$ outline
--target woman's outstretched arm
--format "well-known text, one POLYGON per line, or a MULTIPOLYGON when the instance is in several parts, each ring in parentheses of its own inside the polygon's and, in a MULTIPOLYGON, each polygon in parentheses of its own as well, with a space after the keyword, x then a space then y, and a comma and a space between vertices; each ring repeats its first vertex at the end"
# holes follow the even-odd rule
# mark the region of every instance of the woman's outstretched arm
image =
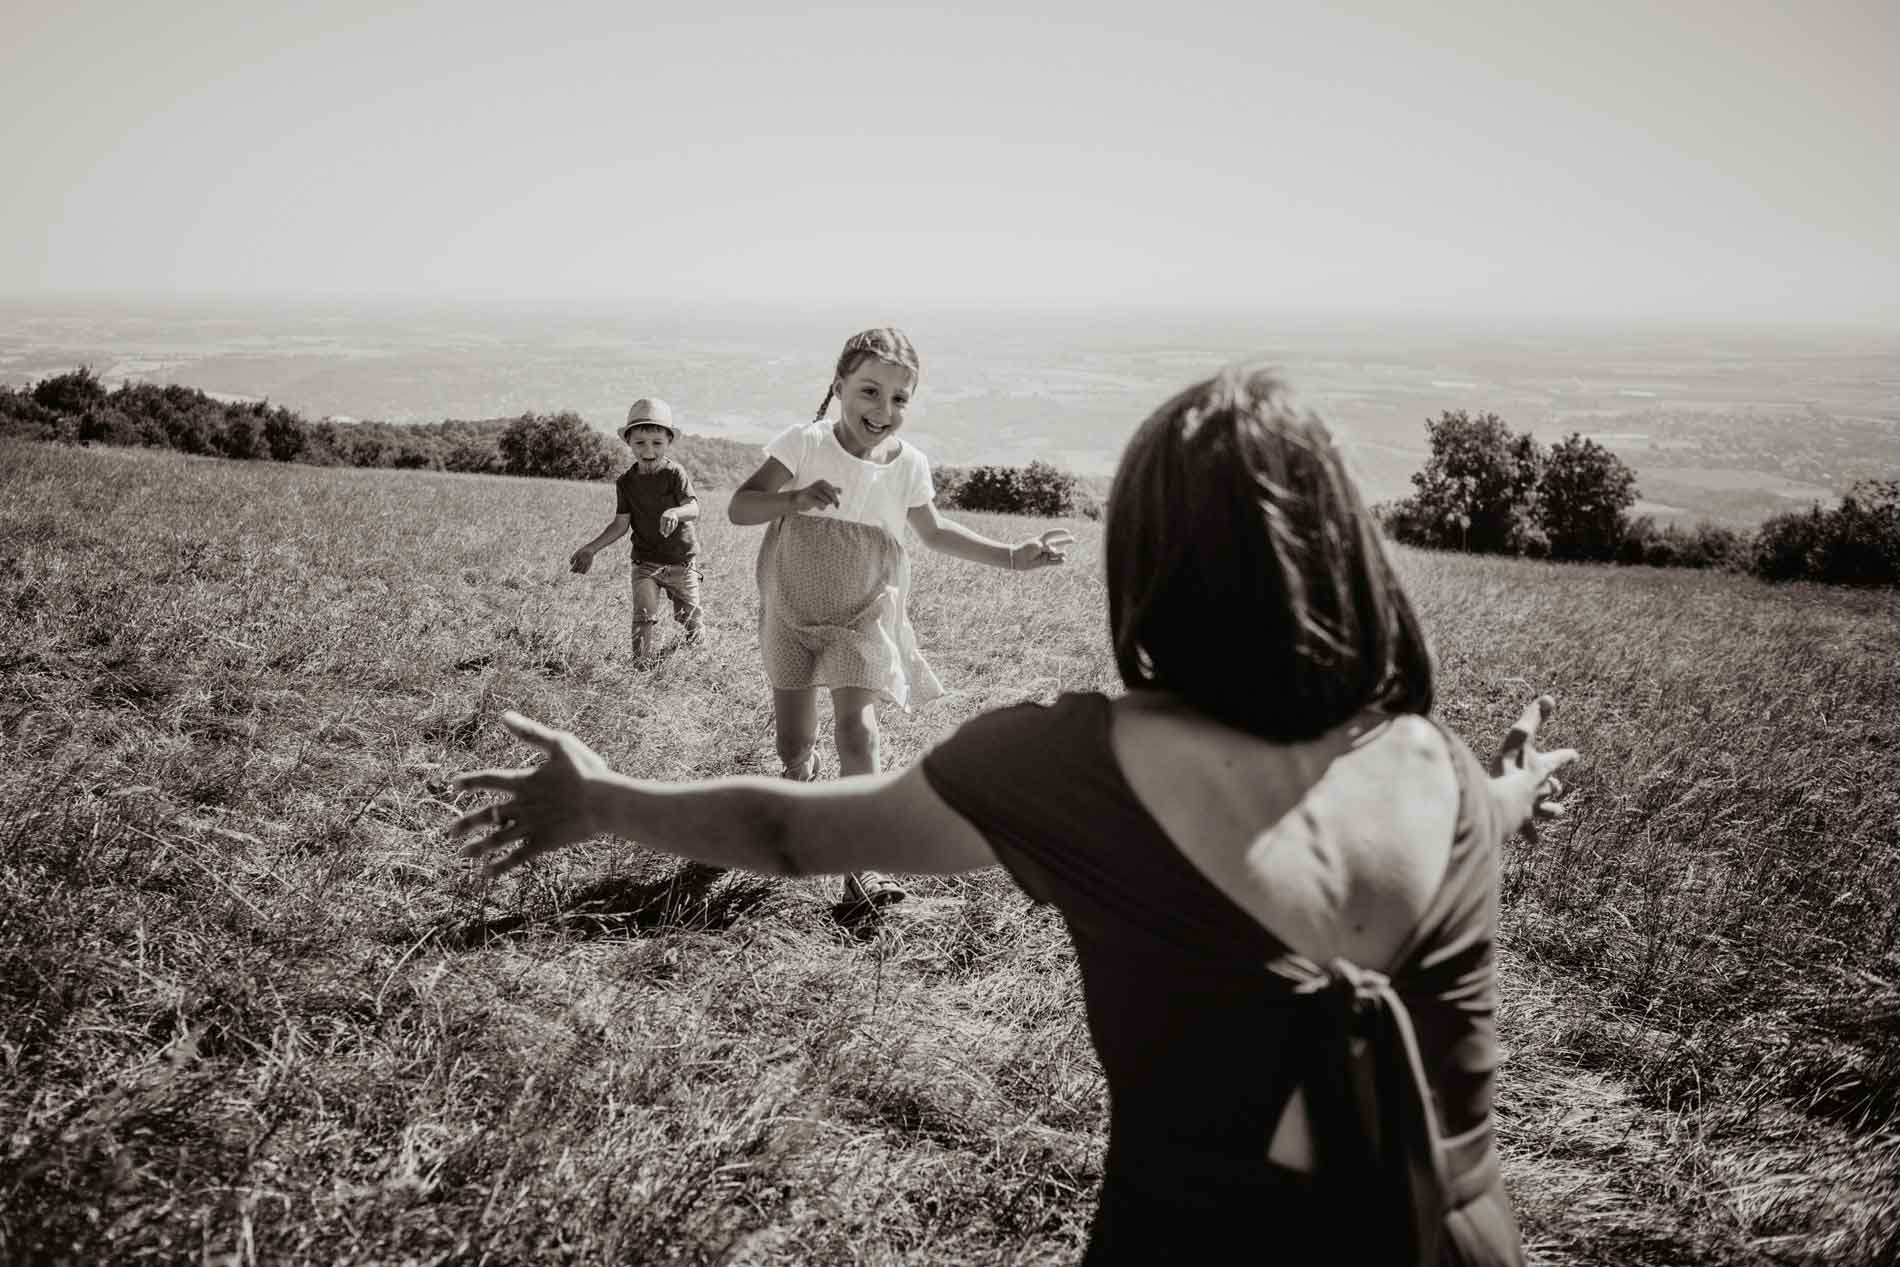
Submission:
POLYGON ((1508 834, 1521 830, 1535 840, 1537 821, 1563 817, 1567 809, 1559 799, 1566 789, 1556 772, 1578 758, 1578 751, 1568 748, 1541 753, 1535 746, 1539 726, 1556 709, 1553 697, 1541 694, 1525 707, 1492 760, 1487 790, 1496 815, 1508 834))
POLYGON ((810 784, 750 776, 674 784, 639 781, 617 774, 580 739, 510 712, 501 717, 508 730, 546 754, 541 765, 466 773, 453 780, 457 788, 502 793, 502 800, 460 816, 448 829, 451 838, 475 837, 463 851, 493 877, 542 854, 598 835, 613 834, 690 860, 778 875, 832 874, 867 869, 890 869, 919 874, 960 872, 991 865, 996 859, 982 835, 935 794, 918 767, 810 784))

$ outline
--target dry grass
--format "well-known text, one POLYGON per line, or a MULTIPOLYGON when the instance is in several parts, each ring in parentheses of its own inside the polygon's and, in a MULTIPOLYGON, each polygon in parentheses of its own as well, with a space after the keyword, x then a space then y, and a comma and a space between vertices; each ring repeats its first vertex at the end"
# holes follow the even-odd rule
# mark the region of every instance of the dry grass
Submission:
MULTIPOLYGON (((40 1262, 1063 1262, 1076 1256, 1099 1177, 1103 1096, 1061 927, 994 873, 919 883, 914 915, 861 937, 831 918, 829 885, 724 878, 707 886, 634 845, 601 843, 486 889, 440 843, 448 772, 521 756, 491 719, 507 706, 577 730, 628 772, 662 778, 774 769, 768 699, 752 637, 754 531, 705 524, 712 644, 639 672, 627 662, 625 564, 572 578, 564 560, 608 515, 599 486, 206 462, 162 453, 0 448, 0 910, 0 1258, 40 1262)), ((1900 601, 1712 577, 1408 555, 1403 562, 1440 646, 1444 715, 1481 747, 1535 687, 1561 699, 1549 739, 1585 748, 1572 820, 1509 863, 1501 1135, 1530 1244, 1545 1263, 1884 1262, 1900 1254, 1900 795, 1886 773, 1900 727, 1900 601)), ((1074 566, 1022 578, 922 555, 916 623, 952 695, 911 716, 886 716, 887 753, 901 763, 983 706, 1108 686, 1095 525, 1081 522, 1074 566)))

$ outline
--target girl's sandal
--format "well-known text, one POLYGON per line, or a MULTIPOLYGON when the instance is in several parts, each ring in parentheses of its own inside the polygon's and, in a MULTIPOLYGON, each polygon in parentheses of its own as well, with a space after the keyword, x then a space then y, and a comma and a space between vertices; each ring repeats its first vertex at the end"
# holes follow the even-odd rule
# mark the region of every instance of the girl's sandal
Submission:
POLYGON ((848 873, 844 879, 842 904, 847 912, 856 913, 871 911, 905 900, 908 895, 906 890, 891 878, 875 871, 848 873))

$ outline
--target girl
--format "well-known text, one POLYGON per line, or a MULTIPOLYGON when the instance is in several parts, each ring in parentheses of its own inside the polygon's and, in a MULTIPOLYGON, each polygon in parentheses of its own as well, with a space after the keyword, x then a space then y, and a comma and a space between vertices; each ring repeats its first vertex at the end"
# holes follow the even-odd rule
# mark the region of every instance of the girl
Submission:
POLYGON ((1317 421, 1295 415, 1265 372, 1234 372, 1189 388, 1149 418, 1124 452, 1107 511, 1108 622, 1126 695, 1075 694, 975 717, 908 770, 808 787, 748 777, 669 787, 619 777, 577 739, 509 714, 506 724, 548 756, 541 766, 461 776, 458 786, 506 793, 506 801, 459 817, 451 834, 494 829, 467 849, 493 872, 606 830, 698 860, 787 875, 890 866, 913 872, 957 872, 1002 861, 1022 890, 1059 908, 1076 949, 1089 1025, 1109 1087, 1109 1149, 1087 1263, 1274 1261, 1521 1264, 1522 1250, 1492 1144, 1499 856, 1504 840, 1534 818, 1558 814, 1556 771, 1577 754, 1534 749, 1547 697, 1525 709, 1486 776, 1462 742, 1429 718, 1434 678, 1421 627, 1335 449, 1317 421))
MULTIPOLYGON (((862 331, 847 340, 814 421, 789 428, 769 444, 765 463, 731 496, 729 518, 736 525, 769 524, 756 567, 761 600, 760 639, 773 697, 777 751, 787 778, 808 782, 816 777, 817 688, 830 689, 840 775, 873 774, 881 768, 876 702, 885 698, 905 709, 941 695, 943 689, 918 649, 907 614, 909 567, 903 535, 907 523, 926 546, 965 559, 1023 572, 1062 562, 1073 536, 1061 529, 1012 545, 994 541, 939 516, 927 458, 899 436, 920 375, 917 352, 902 331, 886 328, 862 331), (836 421, 826 419, 834 396, 840 404, 836 421)), ((906 896, 898 884, 877 872, 856 872, 845 877, 844 900, 848 907, 878 907, 906 896)))

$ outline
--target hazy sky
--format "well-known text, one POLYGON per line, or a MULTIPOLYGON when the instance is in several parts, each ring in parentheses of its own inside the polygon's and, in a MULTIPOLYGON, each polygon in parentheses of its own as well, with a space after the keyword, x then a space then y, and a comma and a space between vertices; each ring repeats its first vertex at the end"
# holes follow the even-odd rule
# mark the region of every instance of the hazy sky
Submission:
POLYGON ((1788 2, 1328 4, 1172 1, 835 7, 704 2, 211 3, 11 0, 0 45, 0 293, 93 291, 633 299, 669 297, 1039 303, 1228 303, 1273 310, 1900 321, 1900 3, 1788 2))

